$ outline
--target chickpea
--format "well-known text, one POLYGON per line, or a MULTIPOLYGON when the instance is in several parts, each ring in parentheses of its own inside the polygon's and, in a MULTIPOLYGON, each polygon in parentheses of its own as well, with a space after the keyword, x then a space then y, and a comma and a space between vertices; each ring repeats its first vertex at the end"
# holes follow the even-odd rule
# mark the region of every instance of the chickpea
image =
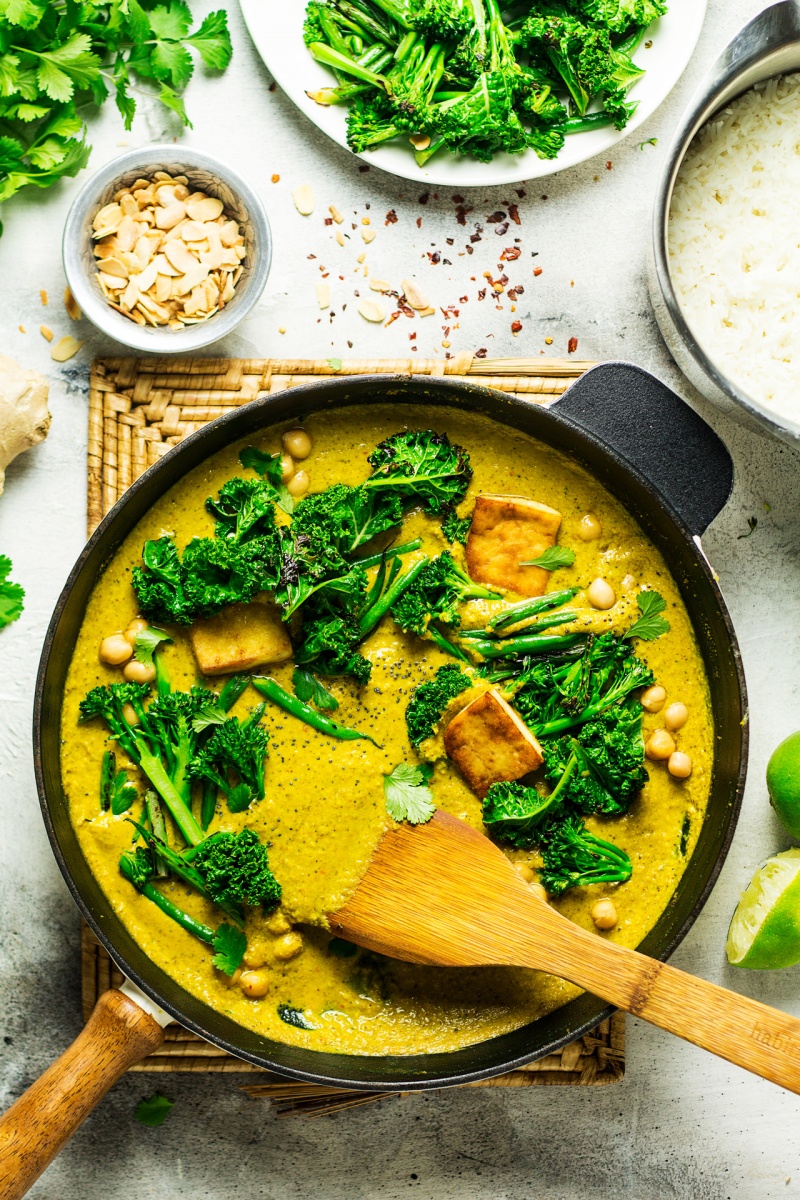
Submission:
POLYGON ((286 486, 291 495, 297 498, 304 496, 308 492, 310 485, 310 477, 306 471, 300 470, 290 479, 286 486))
POLYGON ((531 892, 539 899, 546 903, 548 902, 548 894, 545 888, 540 883, 533 883, 531 886, 531 892))
POLYGON ((295 472, 295 464, 290 454, 283 454, 281 457, 281 480, 285 485, 291 479, 295 472))
POLYGON ((601 930, 609 930, 615 927, 618 921, 618 916, 616 907, 610 898, 602 898, 595 903, 592 908, 590 914, 593 921, 596 927, 601 930))
POLYGON ((250 970, 258 969, 266 965, 271 960, 271 943, 268 939, 261 937, 254 937, 249 939, 242 960, 244 967, 250 970))
POLYGON ((666 699, 666 692, 665 688, 659 685, 653 685, 645 690, 641 697, 640 701, 643 707, 647 712, 656 713, 662 709, 666 699))
POLYGON ((607 581, 601 578, 597 578, 590 585, 587 592, 587 596, 591 606, 600 610, 608 610, 616 603, 616 595, 614 591, 607 581))
POLYGON ((535 878, 534 872, 533 872, 526 862, 517 862, 513 864, 517 872, 526 883, 532 884, 535 878))
POLYGON ((140 618, 134 618, 122 635, 132 646, 135 644, 136 637, 148 628, 148 623, 144 620, 140 618))
POLYGON ((655 761, 661 761, 669 759, 674 754, 676 749, 674 740, 668 731, 662 728, 653 731, 648 740, 645 747, 645 752, 648 758, 655 761))
POLYGON ((288 932, 291 928, 291 924, 282 909, 278 908, 271 914, 266 923, 267 929, 273 934, 277 936, 288 932))
POLYGON ((274 956, 280 961, 287 961, 295 957, 301 953, 303 949, 303 940, 301 935, 295 931, 291 931, 278 938, 274 944, 273 949, 274 956))
POLYGON ((134 660, 127 662, 123 669, 123 676, 127 681, 141 684, 152 683, 156 677, 156 669, 154 663, 145 663, 134 660))
POLYGON ((680 779, 686 779, 691 775, 693 767, 691 758, 686 754, 679 751, 674 751, 670 756, 667 764, 669 773, 674 777, 680 779))
POLYGON ((131 658, 133 651, 131 644, 126 640, 120 630, 102 640, 99 652, 100 660, 108 665, 119 666, 126 662, 131 658))
POLYGON ((265 970, 249 970, 242 973, 238 982, 240 987, 244 994, 251 998, 260 998, 266 995, 270 987, 270 982, 269 973, 265 970))
POLYGON ((243 973, 241 968, 237 968, 233 975, 228 976, 223 972, 219 971, 218 974, 219 978, 229 987, 234 987, 239 985, 243 973))
POLYGON ((311 439, 306 431, 298 428, 285 432, 282 436, 282 445, 285 452, 297 460, 302 460, 307 458, 311 454, 312 446, 311 439))
POLYGON ((140 723, 139 717, 130 702, 123 705, 123 716, 128 725, 135 726, 140 723))
POLYGON ((683 703, 677 702, 670 705, 666 710, 664 714, 664 721, 666 728, 672 731, 680 730, 687 722, 689 714, 687 707, 683 703))
POLYGON ((598 540, 602 534, 602 527, 600 522, 596 516, 591 513, 587 513, 582 518, 578 527, 578 535, 583 541, 588 542, 598 540))

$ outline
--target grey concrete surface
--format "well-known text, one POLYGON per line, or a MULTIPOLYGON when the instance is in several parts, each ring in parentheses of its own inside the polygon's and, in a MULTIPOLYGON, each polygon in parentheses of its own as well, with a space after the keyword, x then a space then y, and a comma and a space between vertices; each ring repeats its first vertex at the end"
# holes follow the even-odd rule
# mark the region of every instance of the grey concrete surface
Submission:
MULTIPOLYGON (((360 166, 307 124, 270 82, 231 3, 236 61, 223 80, 196 77, 187 98, 196 126, 187 139, 225 156, 262 190, 276 232, 275 268, 260 308, 220 350, 239 355, 348 354, 407 356, 413 328, 419 355, 443 354, 440 317, 375 328, 357 316, 353 292, 366 282, 351 273, 358 249, 338 248, 321 217, 330 202, 358 222, 368 211, 379 233, 367 252, 372 274, 395 282, 413 273, 437 305, 461 304, 460 326, 450 333, 451 351, 485 345, 491 355, 538 354, 549 335, 556 354, 576 335, 581 358, 626 358, 656 372, 695 404, 727 440, 736 461, 736 493, 705 539, 741 638, 751 697, 752 758, 743 814, 727 864, 704 911, 673 962, 800 1015, 800 968, 773 974, 738 974, 724 964, 724 932, 740 891, 763 858, 788 844, 766 801, 763 767, 774 744, 800 724, 800 511, 797 454, 719 417, 680 379, 655 329, 645 288, 644 265, 651 196, 666 142, 705 67, 740 24, 762 7, 753 0, 711 0, 700 46, 679 87, 642 131, 613 152, 611 170, 598 160, 513 196, 509 188, 470 192, 467 230, 457 225, 449 193, 419 204, 421 189, 360 166), (524 332, 512 338, 510 308, 475 301, 484 269, 496 272, 498 247, 517 235, 525 253, 507 272, 526 289, 517 306, 524 332), (497 241, 483 218, 510 199, 518 201, 522 224, 497 241), (319 202, 316 216, 303 220, 292 207, 291 188, 312 182, 319 202), (320 263, 331 269, 333 321, 315 307, 320 263), (476 219, 489 230, 470 256, 457 257, 476 219), (533 279, 528 254, 535 250, 544 273, 533 279), (452 264, 431 264, 426 253, 436 247, 452 264), (389 209, 397 209, 397 224, 383 224, 389 209)), ((237 1198, 371 1200, 416 1196, 423 1200, 766 1200, 800 1192, 798 1099, 631 1019, 625 1083, 608 1089, 469 1090, 389 1101, 335 1118, 278 1122, 264 1103, 249 1100, 237 1090, 241 1077, 165 1077, 157 1081, 176 1104, 166 1126, 152 1131, 133 1122, 133 1108, 156 1082, 139 1074, 122 1080, 31 1193, 38 1200, 230 1200, 237 1198)), ((90 335, 80 356, 59 369, 37 331, 41 321, 64 333, 70 324, 61 309, 60 227, 77 181, 6 206, 0 252, 2 350, 50 375, 54 419, 49 441, 13 465, 0 504, 0 544, 29 593, 24 617, 0 636, 0 880, 1 1104, 16 1098, 80 1028, 78 917, 48 848, 35 796, 29 734, 34 673, 48 616, 84 537, 87 376, 92 353, 114 349, 90 335), (51 304, 42 310, 38 289, 48 290, 51 304)), ((126 136, 110 111, 92 125, 94 167, 127 147, 177 134, 163 113, 149 105, 126 136)))

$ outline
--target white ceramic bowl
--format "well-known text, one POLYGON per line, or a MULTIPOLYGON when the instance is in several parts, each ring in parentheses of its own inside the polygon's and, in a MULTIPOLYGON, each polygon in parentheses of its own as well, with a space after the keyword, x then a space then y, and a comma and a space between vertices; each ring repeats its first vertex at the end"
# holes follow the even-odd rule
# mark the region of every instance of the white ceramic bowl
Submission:
POLYGON ((269 223, 260 199, 242 177, 224 163, 200 151, 170 144, 145 147, 122 155, 104 166, 84 184, 71 206, 64 229, 62 251, 66 280, 82 311, 98 329, 131 349, 163 355, 187 355, 228 335, 258 302, 266 284, 271 264, 272 242, 269 223), (238 221, 244 234, 247 253, 234 297, 221 310, 206 320, 180 330, 140 326, 110 307, 96 280, 97 262, 92 253, 92 222, 99 209, 111 201, 118 189, 160 170, 172 175, 186 175, 190 189, 203 191, 222 200, 226 214, 238 221))

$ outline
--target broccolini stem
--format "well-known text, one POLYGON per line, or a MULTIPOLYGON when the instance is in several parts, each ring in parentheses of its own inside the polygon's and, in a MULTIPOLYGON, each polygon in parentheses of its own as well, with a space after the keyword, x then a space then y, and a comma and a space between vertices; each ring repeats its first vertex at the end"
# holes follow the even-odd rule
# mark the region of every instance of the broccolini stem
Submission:
POLYGON ((376 602, 368 610, 361 618, 360 627, 362 637, 366 636, 377 624, 402 593, 412 584, 429 560, 427 555, 419 559, 406 573, 399 576, 376 602))
POLYGON ((119 864, 122 875, 138 889, 141 893, 181 926, 188 932, 209 944, 213 943, 215 933, 211 928, 188 914, 165 896, 151 882, 137 883, 128 854, 123 854, 119 864))
POLYGON ((279 707, 314 728, 318 731, 341 740, 354 740, 365 739, 379 746, 371 736, 343 725, 316 710, 285 690, 272 677, 254 677, 251 682, 255 688, 279 707))
POLYGON ((396 547, 391 547, 384 551, 364 558, 353 560, 355 564, 366 569, 375 566, 379 566, 383 560, 386 560, 413 552, 421 547, 421 537, 396 547))
POLYGON ((142 738, 135 737, 139 764, 165 803, 185 840, 191 845, 196 845, 204 839, 204 833, 173 783, 159 758, 152 754, 142 738))
POLYGON ((350 75, 390 92, 388 81, 382 76, 362 66, 355 60, 348 55, 336 51, 324 43, 316 42, 309 45, 309 50, 316 60, 336 70, 350 75))
POLYGON ((562 612, 545 615, 526 624, 523 629, 515 628, 513 634, 502 630, 495 631, 502 638, 510 635, 516 637, 526 634, 538 633, 548 629, 572 623, 580 616, 578 610, 563 610, 562 612))
POLYGON ((468 665, 473 665, 467 654, 459 647, 447 639, 433 624, 429 624, 427 631, 427 636, 444 651, 452 656, 468 665))
POLYGON ((415 159, 418 166, 424 166, 446 143, 445 138, 441 137, 433 140, 427 148, 415 152, 415 159))
MULTIPOLYGON (((586 132, 613 124, 615 120, 614 116, 604 111, 599 111, 576 117, 570 117, 563 124, 564 134, 572 134, 586 132)), ((631 104, 632 110, 638 105, 638 101, 631 104)))

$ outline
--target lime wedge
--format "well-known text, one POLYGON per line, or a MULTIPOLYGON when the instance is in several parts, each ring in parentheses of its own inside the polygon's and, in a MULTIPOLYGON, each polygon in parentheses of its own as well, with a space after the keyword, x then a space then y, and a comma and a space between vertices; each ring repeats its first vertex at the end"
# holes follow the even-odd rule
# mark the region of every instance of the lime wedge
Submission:
POLYGON ((727 959, 733 966, 756 969, 772 969, 788 967, 800 962, 800 848, 793 848, 772 857, 757 871, 741 897, 730 924, 726 946, 727 959))
POLYGON ((800 732, 788 736, 774 751, 769 761, 767 769, 767 784, 771 803, 780 820, 792 837, 800 839, 800 732))

